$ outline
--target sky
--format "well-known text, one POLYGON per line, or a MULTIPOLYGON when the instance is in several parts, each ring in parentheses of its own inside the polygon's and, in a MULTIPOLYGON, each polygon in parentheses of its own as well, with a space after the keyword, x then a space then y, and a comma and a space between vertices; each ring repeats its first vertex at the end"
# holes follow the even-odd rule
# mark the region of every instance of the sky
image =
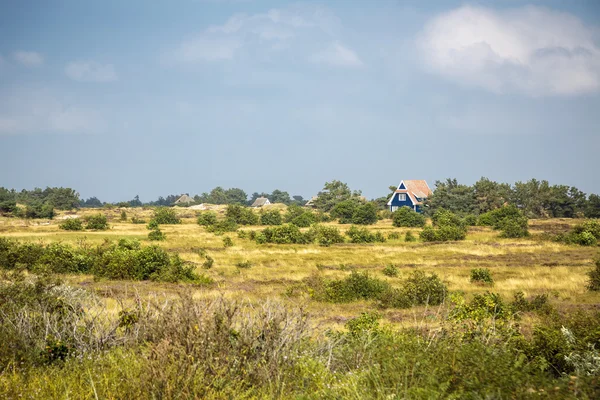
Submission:
POLYGON ((17 189, 52 186, 73 187, 85 198, 95 196, 104 201, 126 201, 138 194, 144 202, 171 194, 207 192, 217 186, 243 188, 248 194, 278 189, 307 198, 317 193, 326 181, 341 180, 370 198, 386 196, 389 187, 405 179, 426 179, 433 188, 435 181, 453 177, 468 185, 483 177, 510 183, 534 178, 577 187, 587 193, 600 193, 600 3, 594 0, 385 1, 148 0, 46 0, 5 0, 0 3, 0 186, 17 189))

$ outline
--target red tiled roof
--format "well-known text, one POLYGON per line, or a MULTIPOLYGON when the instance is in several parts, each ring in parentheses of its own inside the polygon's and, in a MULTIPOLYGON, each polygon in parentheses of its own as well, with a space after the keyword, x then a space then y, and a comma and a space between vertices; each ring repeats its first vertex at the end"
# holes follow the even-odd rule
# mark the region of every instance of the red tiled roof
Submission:
POLYGON ((402 180, 407 190, 399 189, 394 192, 397 193, 407 193, 410 198, 414 204, 421 204, 421 202, 417 201, 416 197, 423 199, 427 197, 433 193, 425 180, 402 180))

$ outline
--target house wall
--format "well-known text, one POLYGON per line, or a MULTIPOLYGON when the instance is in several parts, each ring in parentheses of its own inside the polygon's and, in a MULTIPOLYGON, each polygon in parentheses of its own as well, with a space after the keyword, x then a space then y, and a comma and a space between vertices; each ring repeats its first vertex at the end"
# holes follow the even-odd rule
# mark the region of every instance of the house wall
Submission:
POLYGON ((413 205, 413 204, 410 198, 407 193, 405 193, 406 199, 407 200, 403 201, 398 200, 398 197, 399 193, 394 193, 394 196, 390 205, 390 212, 393 208, 391 207, 397 207, 399 208, 403 206, 407 206, 414 210, 413 205))

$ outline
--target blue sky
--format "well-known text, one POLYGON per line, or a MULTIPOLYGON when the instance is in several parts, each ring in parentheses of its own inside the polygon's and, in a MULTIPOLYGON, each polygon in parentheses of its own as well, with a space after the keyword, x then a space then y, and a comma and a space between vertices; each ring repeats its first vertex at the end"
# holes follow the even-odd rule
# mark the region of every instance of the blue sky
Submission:
POLYGON ((216 186, 243 188, 248 193, 281 189, 308 197, 319 191, 327 180, 340 179, 369 197, 380 197, 402 179, 442 180, 450 176, 470 185, 482 176, 509 183, 535 178, 576 186, 586 192, 600 193, 600 3, 595 1, 358 1, 262 1, 258 0, 48 1, 7 0, 0 5, 0 186, 22 188, 65 186, 76 188, 83 197, 96 196, 105 201, 127 200, 138 194, 145 202, 166 194, 205 192, 216 186))

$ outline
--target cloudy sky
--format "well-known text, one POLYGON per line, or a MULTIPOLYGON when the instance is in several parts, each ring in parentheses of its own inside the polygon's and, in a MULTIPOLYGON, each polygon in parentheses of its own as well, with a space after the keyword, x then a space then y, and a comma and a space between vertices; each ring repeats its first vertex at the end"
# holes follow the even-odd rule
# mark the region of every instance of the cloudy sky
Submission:
POLYGON ((600 192, 600 2, 590 0, 522 1, 367 1, 155 0, 55 1, 5 0, 0 5, 0 186, 16 188, 71 186, 84 197, 96 196, 105 201, 128 200, 137 194, 146 201, 172 193, 201 193, 217 186, 240 187, 249 193, 280 189, 310 197, 327 181, 338 178, 371 198, 387 194, 387 187, 405 179, 443 180, 449 176, 469 184, 484 176, 507 183, 534 178, 575 186, 587 192, 600 192))

